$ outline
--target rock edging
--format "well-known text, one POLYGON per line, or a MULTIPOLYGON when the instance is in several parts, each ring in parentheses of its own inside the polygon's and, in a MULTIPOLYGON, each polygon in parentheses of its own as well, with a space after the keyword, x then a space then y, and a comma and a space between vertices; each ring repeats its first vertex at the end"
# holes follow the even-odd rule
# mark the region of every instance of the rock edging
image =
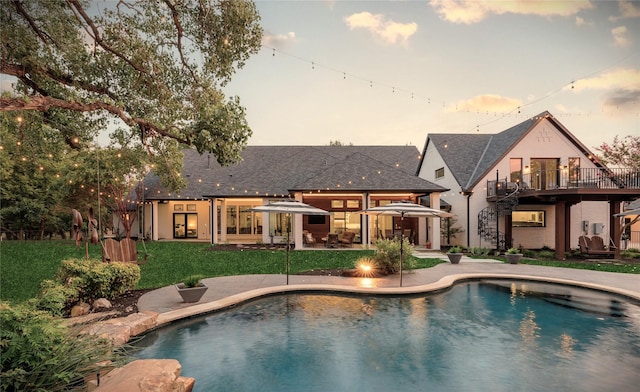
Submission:
MULTIPOLYGON (((88 392, 118 392, 122 391, 135 392, 169 391, 174 392, 191 392, 195 383, 194 378, 180 376, 181 366, 176 359, 148 359, 146 360, 136 360, 120 368, 110 369, 106 365, 98 377, 87 381, 88 392)), ((158 312, 145 311, 118 318, 113 318, 96 322, 83 328, 79 333, 99 336, 110 340, 116 347, 125 344, 134 337, 157 326, 158 312)))

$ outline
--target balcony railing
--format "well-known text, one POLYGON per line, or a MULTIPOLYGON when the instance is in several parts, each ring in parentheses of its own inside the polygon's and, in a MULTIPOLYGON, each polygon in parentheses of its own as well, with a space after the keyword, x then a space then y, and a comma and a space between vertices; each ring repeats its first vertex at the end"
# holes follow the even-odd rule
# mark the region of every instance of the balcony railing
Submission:
POLYGON ((630 172, 625 169, 582 168, 571 170, 563 168, 553 170, 532 172, 523 174, 517 181, 499 180, 488 181, 487 186, 487 197, 501 196, 506 195, 518 189, 523 190, 531 189, 536 190, 572 189, 579 188, 602 189, 640 189, 640 172, 630 172))

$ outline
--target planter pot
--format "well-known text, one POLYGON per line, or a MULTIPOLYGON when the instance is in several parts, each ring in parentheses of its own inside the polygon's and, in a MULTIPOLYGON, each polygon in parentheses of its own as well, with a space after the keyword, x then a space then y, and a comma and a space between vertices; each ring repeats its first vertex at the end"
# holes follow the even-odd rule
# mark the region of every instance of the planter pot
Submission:
POLYGON ((449 260, 452 264, 459 264, 462 256, 464 254, 460 253, 447 253, 449 260))
POLYGON ((202 286, 187 288, 184 287, 184 283, 176 283, 176 289, 183 299, 184 303, 194 302, 198 302, 206 292, 208 288, 206 285, 202 284, 202 286))
POLYGON ((507 260, 510 264, 518 264, 523 255, 524 254, 505 254, 505 256, 507 260))

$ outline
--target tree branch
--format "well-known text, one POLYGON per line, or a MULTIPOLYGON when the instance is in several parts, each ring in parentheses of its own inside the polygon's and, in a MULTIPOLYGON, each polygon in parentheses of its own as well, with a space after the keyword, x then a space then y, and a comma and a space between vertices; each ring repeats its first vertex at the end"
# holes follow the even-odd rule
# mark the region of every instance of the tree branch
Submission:
POLYGON ((148 76, 150 76, 148 72, 137 64, 127 58, 107 44, 102 38, 98 29, 95 25, 92 19, 87 14, 80 3, 76 0, 67 0, 70 6, 72 6, 82 17, 84 21, 91 29, 94 35, 95 42, 106 51, 123 60, 133 68, 139 72, 148 76))
MULTIPOLYGON (((145 133, 153 132, 172 139, 184 144, 191 145, 190 140, 176 135, 169 131, 169 129, 161 128, 143 118, 133 118, 128 115, 123 108, 102 102, 85 103, 68 101, 46 96, 35 96, 28 99, 9 97, 0 97, 0 112, 6 111, 35 110, 44 112, 52 108, 57 108, 83 112, 87 112, 104 110, 117 116, 130 127, 137 126, 145 133)), ((145 135, 141 135, 143 141, 145 135)))
POLYGON ((35 22, 23 7, 22 5, 22 1, 18 0, 13 0, 13 3, 17 11, 21 16, 25 18, 31 28, 34 32, 40 39, 44 45, 48 45, 52 42, 57 48, 57 46, 54 40, 39 29, 35 22))
POLYGON ((174 24, 176 28, 177 34, 177 40, 176 44, 179 55, 182 63, 185 68, 188 69, 194 81, 199 82, 197 77, 189 65, 184 56, 182 48, 182 43, 183 29, 181 24, 179 20, 179 14, 174 4, 171 3, 170 0, 164 0, 164 2, 171 11, 174 24))

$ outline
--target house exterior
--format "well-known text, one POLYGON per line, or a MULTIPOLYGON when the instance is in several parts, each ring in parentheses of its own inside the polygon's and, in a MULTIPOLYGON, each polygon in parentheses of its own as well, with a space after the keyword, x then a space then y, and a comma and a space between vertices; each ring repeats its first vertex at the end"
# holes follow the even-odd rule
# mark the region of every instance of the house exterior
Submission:
POLYGON ((369 216, 356 213, 364 209, 400 200, 419 202, 426 199, 433 209, 440 207, 440 194, 449 189, 416 176, 420 157, 419 150, 413 146, 249 146, 242 152, 242 162, 228 167, 221 167, 212 155, 201 154, 191 149, 184 150, 184 162, 182 176, 187 180, 188 186, 178 194, 168 192, 161 184, 159 178, 152 172, 144 178, 144 194, 141 198, 142 212, 140 216, 137 235, 154 240, 195 240, 216 243, 280 243, 286 239, 288 230, 298 249, 303 246, 303 231, 308 231, 320 244, 329 233, 341 234, 347 231, 355 233, 355 243, 369 244, 377 238, 397 235, 401 230, 417 244, 439 248, 440 223, 438 218, 405 218, 401 228, 399 218, 369 216), (285 214, 269 214, 251 211, 253 207, 284 199, 295 199, 330 212, 330 216, 309 216, 295 215, 291 221, 285 214))
POLYGON ((577 248, 579 235, 597 235, 620 249, 620 220, 612 216, 620 212, 622 203, 640 198, 640 173, 629 173, 622 170, 608 168, 599 163, 593 153, 577 139, 550 112, 544 112, 497 134, 429 134, 425 143, 418 174, 421 178, 451 190, 442 194, 442 200, 451 205, 451 212, 457 215, 457 225, 465 231, 453 239, 452 243, 471 247, 504 248, 513 246, 534 249, 548 247, 556 250, 556 257, 563 259, 565 251, 577 248))

